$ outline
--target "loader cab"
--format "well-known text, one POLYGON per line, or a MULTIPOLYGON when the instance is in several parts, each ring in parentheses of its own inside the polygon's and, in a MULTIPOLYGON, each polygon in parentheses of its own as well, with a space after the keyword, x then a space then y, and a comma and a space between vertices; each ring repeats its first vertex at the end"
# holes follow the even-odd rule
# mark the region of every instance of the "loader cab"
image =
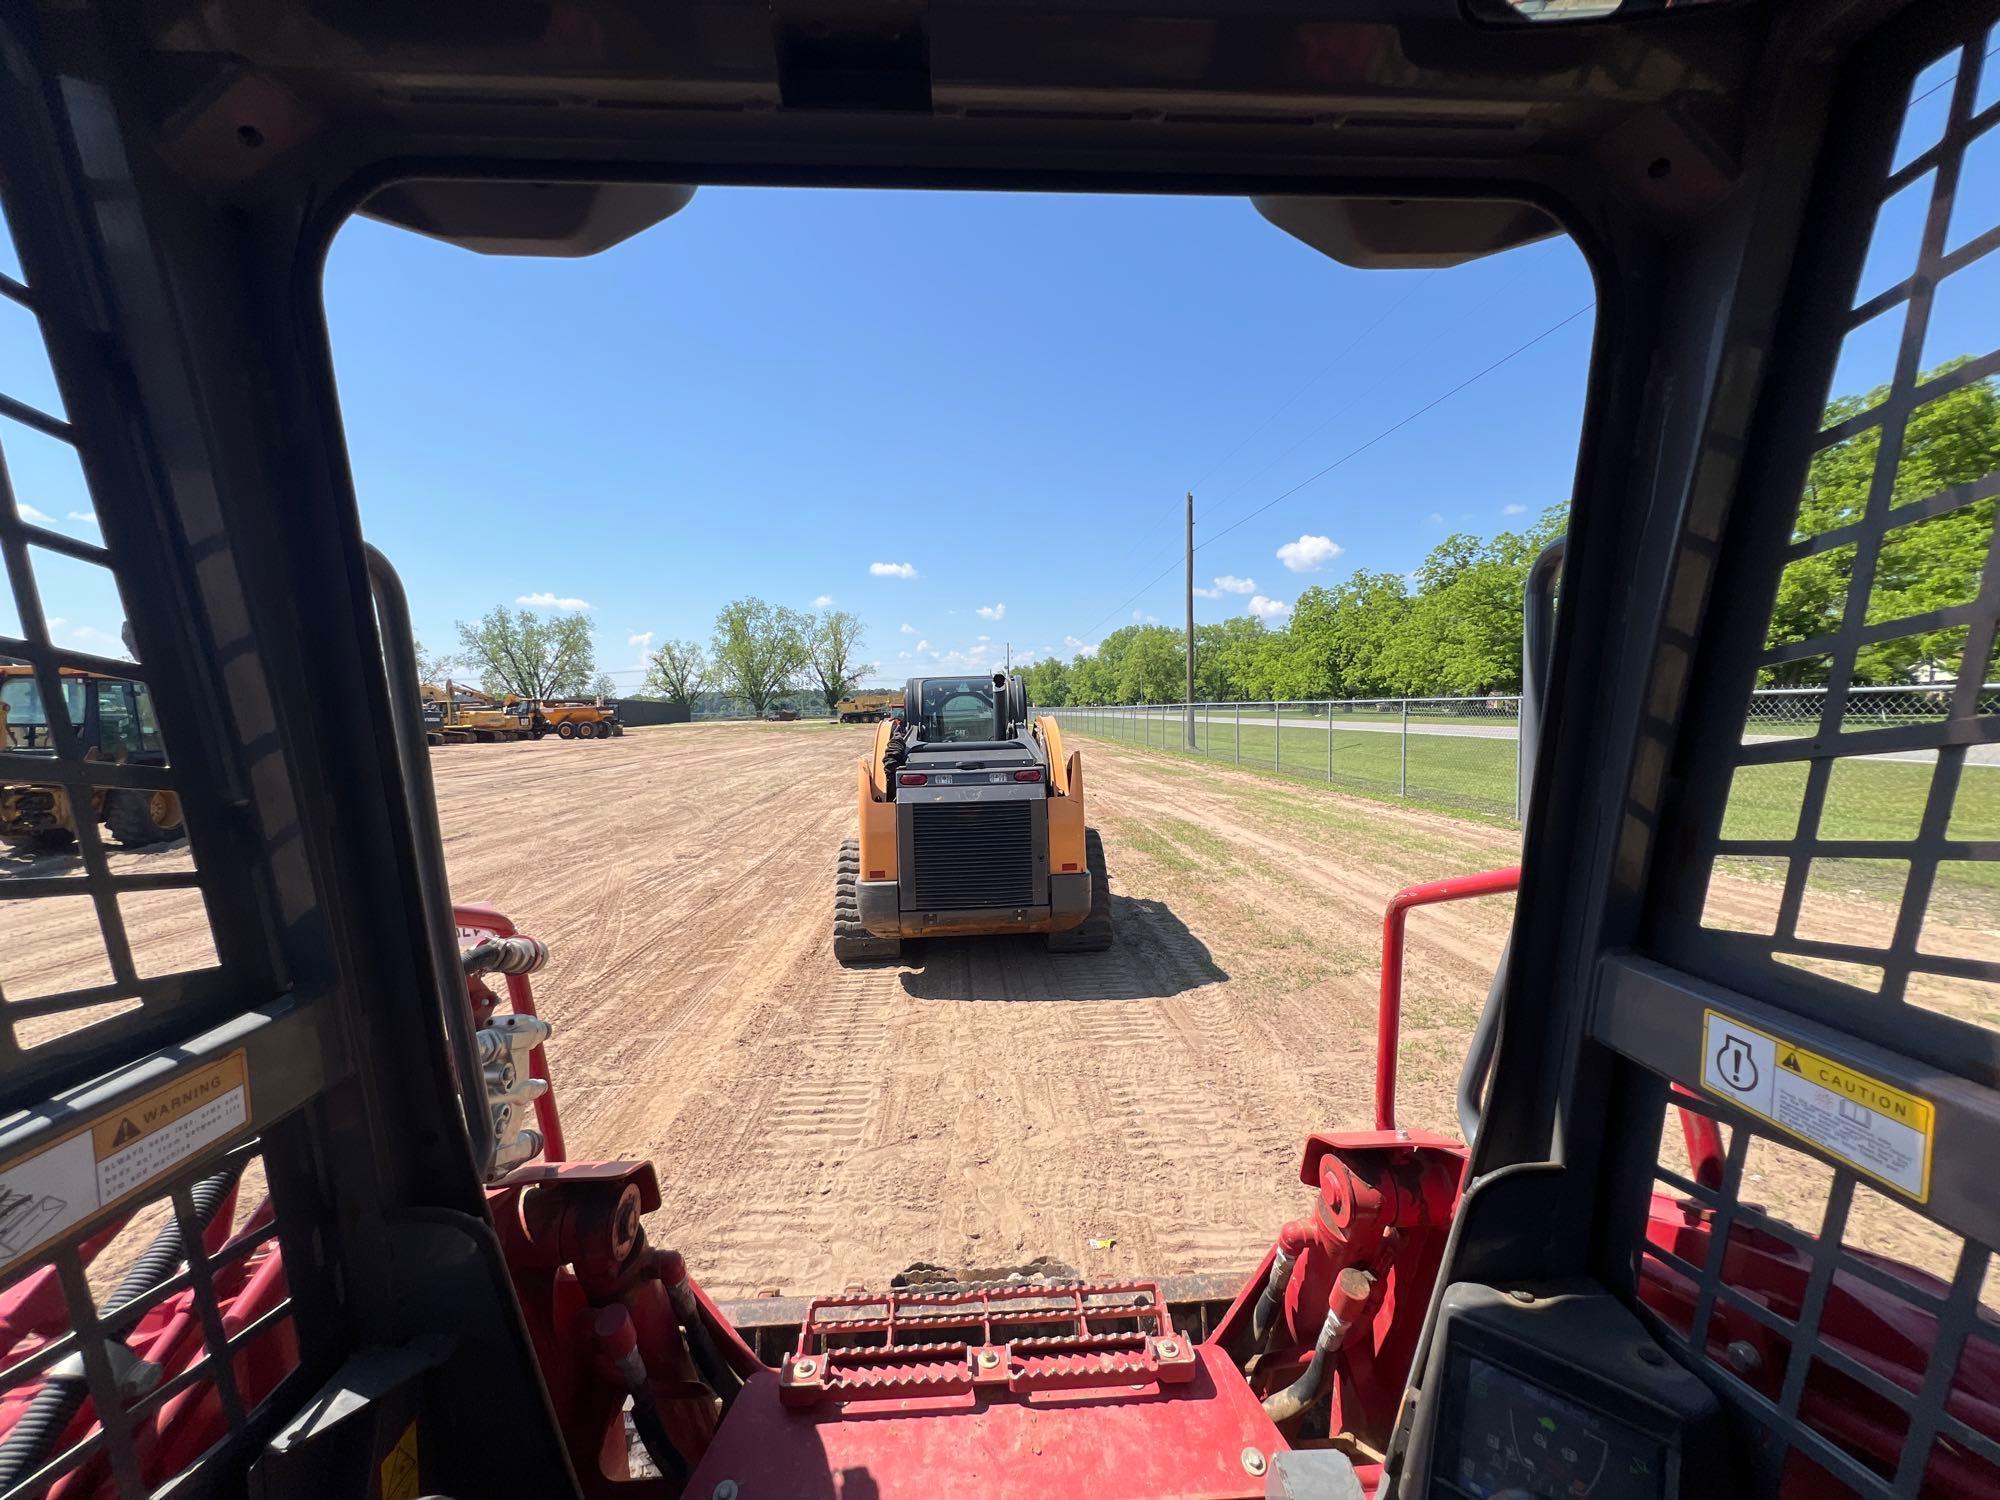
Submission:
MULTIPOLYGON (((2000 260, 1994 204, 1957 195, 1968 158, 2000 139, 1991 3, 1541 5, 1522 0, 1128 13, 1122 8, 711 4, 696 21, 636 27, 618 4, 510 5, 501 21, 260 0, 85 8, 50 0, 0 14, 0 183, 20 265, 0 293, 45 345, 61 399, 34 406, 0 376, 0 448, 28 434, 80 459, 102 537, 63 535, 0 473, 1 652, 49 677, 97 662, 52 629, 35 581, 50 557, 102 570, 121 588, 170 762, 90 760, 46 703, 52 753, 28 769, 67 795, 169 793, 186 807, 190 859, 138 871, 80 825, 76 869, 1 886, 12 960, 39 914, 63 904, 87 923, 55 981, 34 952, 0 979, 0 1284, 13 1340, 1 1381, 10 1436, 41 1408, 13 1493, 441 1494, 926 1496, 959 1486, 995 1495, 1468 1497, 1505 1494, 1983 1496, 2000 1489, 2000 1329, 1989 1309, 2000 1131, 2000 963, 1933 942, 1933 894, 2000 861, 1978 788, 2000 729, 1979 693, 2000 636, 2000 566, 1953 599, 1875 590, 1910 529, 1965 514, 1992 544, 1993 464, 1948 483, 1904 454, 1935 402, 2000 376, 1988 273, 2000 260), (1364 267, 1443 267, 1567 228, 1598 270, 1598 342, 1493 1070, 1465 1143, 1319 1133, 1362 1045, 1300 1021, 1295 1078, 1217 1074, 1298 1114, 1301 1225, 1232 1296, 1234 1330, 1272 1288, 1261 1349, 1164 1324, 1133 1283, 1064 1295, 1009 1352, 1010 1286, 890 1308, 839 1295, 798 1306, 802 1343, 770 1363, 731 1343, 744 1389, 683 1432, 693 1474, 627 1484, 622 1412, 658 1395, 618 1298, 661 1184, 643 1163, 542 1163, 489 1198, 497 1119, 464 977, 422 738, 408 603, 362 541, 316 285, 324 247, 360 211, 477 253, 588 256, 663 221, 704 181, 1239 194, 1312 249, 1364 267), (1846 701, 1875 646, 1950 633, 1958 667, 1945 712, 1874 725, 1846 701), (132 1301, 91 1281, 90 1258, 133 1212, 177 1226, 185 1266, 132 1301), (1854 836, 1826 819, 1848 763, 1879 755, 1924 780, 1921 817, 1854 836), (1760 675, 1814 661, 1829 675, 1825 712, 1809 736, 1746 737, 1743 708, 1760 675), (1813 921, 1826 882, 1857 861, 1894 883, 1894 917, 1869 927, 1813 921), (1798 524, 1809 473, 1828 453, 1867 474, 1854 505, 1798 524), (267 1207, 217 1235, 205 1184, 256 1170, 267 1207), (1731 860, 1775 870, 1756 913, 1711 907, 1711 880, 1731 860), (1772 629, 1780 588, 1838 565, 1838 590, 1796 630, 1772 629), (1946 1237, 1942 1270, 1920 1274, 1882 1252, 1884 1219, 1946 1237), (1873 363, 1863 409, 1826 411, 1831 377, 1848 357, 1873 363), (1746 831, 1733 799, 1770 781, 1786 816, 1746 831), (1813 1209, 1785 1220, 1761 1192, 1781 1175, 1814 1188, 1813 1209), (141 1331, 181 1352, 172 1377, 134 1357, 141 1331), (1284 1398, 1317 1365, 1340 1410, 1284 1398), (172 948, 139 940, 158 909, 174 913, 172 948)), ((885 931, 1032 911, 1037 868, 898 865, 901 802, 867 763, 854 768, 862 840, 839 855, 843 896, 874 880, 885 931)), ((908 709, 911 757, 979 759, 973 680, 908 709)), ((1168 1159, 1125 1200, 1198 1256, 1213 1184, 1173 1184, 1168 1159)), ((715 1100, 714 1130, 770 1131, 826 1102, 715 1100)), ((1019 820, 956 816, 974 798, 928 799, 946 855, 1019 820)), ((1111 990, 1071 1024, 1079 1054, 1146 1047, 1103 1026, 1124 998, 1111 990)), ((688 1327, 727 1332, 678 1265, 647 1261, 647 1289, 678 1288, 688 1327)), ((830 996, 858 1030, 882 1027, 869 974, 830 996)), ((995 743, 1023 720, 987 685, 995 743)), ((1284 1149, 1245 1145, 1243 1172, 1268 1173, 1284 1149)), ((1050 1132, 1081 1153, 1096 1120, 1050 1132)))

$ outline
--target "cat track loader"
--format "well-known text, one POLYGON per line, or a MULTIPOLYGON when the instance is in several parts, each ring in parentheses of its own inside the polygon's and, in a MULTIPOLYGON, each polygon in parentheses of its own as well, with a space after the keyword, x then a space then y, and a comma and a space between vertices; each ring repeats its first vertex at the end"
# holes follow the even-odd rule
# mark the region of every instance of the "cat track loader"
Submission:
POLYGON ((1019 677, 997 672, 989 677, 912 678, 905 687, 902 718, 880 722, 871 752, 857 762, 858 838, 843 845, 837 868, 833 938, 840 962, 897 957, 903 938, 1045 933, 1051 952, 1100 952, 1114 941, 1107 877, 1100 836, 1086 825, 1081 754, 1064 750, 1060 726, 1049 716, 1030 717, 1025 683, 1019 677))

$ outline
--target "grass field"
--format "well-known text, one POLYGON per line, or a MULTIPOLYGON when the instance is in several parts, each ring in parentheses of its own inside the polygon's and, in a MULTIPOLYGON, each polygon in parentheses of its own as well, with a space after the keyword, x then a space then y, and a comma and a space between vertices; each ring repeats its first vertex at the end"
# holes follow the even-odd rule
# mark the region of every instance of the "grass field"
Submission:
MULTIPOLYGON (((1516 740, 1410 730, 1406 755, 1401 734, 1333 725, 1330 775, 1326 719, 1284 719, 1282 731, 1267 715, 1257 721, 1212 715, 1195 722, 1196 751, 1182 748, 1183 721, 1170 715, 1087 723, 1067 719, 1068 733, 1099 735, 1178 758, 1217 762, 1472 816, 1486 822, 1511 820, 1515 807, 1516 740)), ((1928 764, 1853 757, 1835 765, 1821 820, 1822 835, 1837 839, 1906 839, 1914 837, 1924 812, 1934 768, 1928 764)), ((1807 772, 1804 762, 1742 768, 1733 782, 1722 829, 1726 839, 1787 838, 1797 831, 1807 772)), ((1941 910, 1981 928, 2000 927, 2000 864, 1950 860, 1939 869, 1936 891, 1941 910)), ((1962 773, 1947 836, 1956 839, 2000 839, 2000 767, 1967 766, 1962 773)), ((1908 865, 1892 860, 1818 860, 1810 873, 1810 885, 1892 902, 1901 898, 1908 865)), ((1783 880, 1783 860, 1733 856, 1728 868, 1752 880, 1783 880)))

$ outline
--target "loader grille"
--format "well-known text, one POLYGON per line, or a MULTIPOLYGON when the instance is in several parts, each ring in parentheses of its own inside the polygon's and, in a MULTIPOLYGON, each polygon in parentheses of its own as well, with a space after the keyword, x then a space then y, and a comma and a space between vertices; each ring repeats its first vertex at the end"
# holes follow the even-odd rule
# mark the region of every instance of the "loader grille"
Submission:
POLYGON ((935 911, 1035 905, 1034 803, 1025 799, 995 802, 920 804, 911 807, 915 905, 921 910, 935 911))

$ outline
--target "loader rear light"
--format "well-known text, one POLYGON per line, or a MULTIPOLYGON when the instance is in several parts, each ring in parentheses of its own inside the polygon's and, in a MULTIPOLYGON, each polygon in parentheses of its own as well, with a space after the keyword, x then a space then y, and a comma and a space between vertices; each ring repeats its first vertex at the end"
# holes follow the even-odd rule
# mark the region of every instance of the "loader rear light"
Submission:
POLYGON ((1061 866, 1061 872, 1074 872, 1079 869, 1079 865, 1075 862, 1063 862, 1061 866))
POLYGON ((1040 768, 1034 768, 1014 771, 1014 778, 1015 782, 1036 783, 1042 781, 1042 772, 1040 768))
POLYGON ((922 786, 927 784, 929 778, 926 773, 910 773, 906 772, 898 774, 898 784, 904 786, 922 786))

